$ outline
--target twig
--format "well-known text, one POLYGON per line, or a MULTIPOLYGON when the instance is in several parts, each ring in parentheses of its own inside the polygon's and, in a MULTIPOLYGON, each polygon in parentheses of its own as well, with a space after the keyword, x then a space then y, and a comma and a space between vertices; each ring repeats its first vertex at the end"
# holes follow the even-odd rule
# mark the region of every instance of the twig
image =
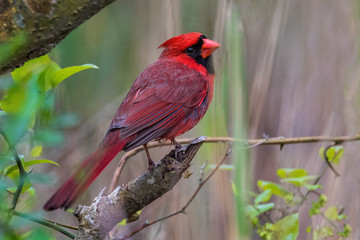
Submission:
POLYGON ((268 212, 261 212, 259 208, 255 205, 249 201, 248 204, 252 206, 259 214, 259 215, 264 217, 264 219, 265 217, 267 221, 273 224, 273 221, 272 220, 268 214, 268 212))
MULTIPOLYGON (((328 159, 326 155, 326 151, 332 146, 328 146, 324 151, 324 157, 327 164, 327 167, 324 168, 321 173, 320 176, 317 177, 314 182, 313 185, 316 185, 324 175, 328 167, 333 171, 336 176, 337 176, 341 175, 333 168, 328 159)), ((301 206, 302 205, 309 195, 311 193, 315 191, 313 190, 308 190, 301 202, 301 206)))
POLYGON ((200 174, 199 183, 202 183, 204 181, 202 180, 204 175, 204 170, 206 166, 208 161, 207 160, 202 164, 204 165, 200 166, 200 174))
MULTIPOLYGON (((306 137, 288 138, 280 137, 272 138, 254 139, 250 139, 246 140, 229 137, 206 137, 203 143, 217 143, 221 142, 225 143, 232 142, 240 142, 250 147, 253 147, 261 145, 279 145, 283 147, 284 145, 289 144, 311 143, 316 142, 333 142, 337 144, 344 142, 356 141, 360 141, 360 134, 355 136, 342 136, 338 137, 324 136, 314 136, 306 137)), ((130 151, 125 154, 121 159, 118 166, 115 171, 112 181, 109 188, 109 193, 113 191, 117 185, 118 179, 127 160, 131 157, 144 150, 145 149, 141 146, 130 151)), ((147 144, 147 148, 153 148, 168 145, 172 145, 172 142, 163 142, 157 141, 155 142, 151 142, 147 144)), ((191 138, 183 138, 181 139, 177 139, 177 142, 181 144, 187 144, 194 140, 191 138)))
MULTIPOLYGON (((326 147, 324 151, 323 156, 326 162, 329 167, 334 173, 336 177, 340 176, 340 174, 338 173, 330 162, 328 158, 326 152, 327 154, 327 151, 334 145, 329 145, 331 146, 326 147)), ((337 152, 333 158, 336 158, 338 156, 339 152, 337 152)))
POLYGON ((319 214, 324 218, 325 218, 325 219, 328 223, 334 227, 334 229, 337 229, 339 226, 336 225, 332 220, 327 217, 326 217, 324 213, 320 212, 319 214))
POLYGON ((228 149, 225 154, 222 160, 218 163, 214 169, 205 179, 205 180, 199 182, 198 188, 196 189, 194 193, 185 205, 179 210, 162 218, 155 220, 150 222, 150 221, 145 222, 142 226, 137 229, 129 234, 124 236, 119 237, 121 238, 116 238, 114 239, 122 240, 127 239, 131 237, 135 234, 149 226, 172 217, 181 213, 187 214, 186 213, 186 209, 194 199, 199 192, 203 186, 213 175, 221 165, 226 159, 229 154, 231 153, 230 149, 228 149))
MULTIPOLYGON (((316 185, 324 175, 328 167, 326 166, 322 171, 320 175, 320 176, 317 177, 313 183, 313 185, 316 185)), ((305 195, 302 199, 299 205, 300 208, 306 200, 310 193, 314 192, 314 190, 308 190, 305 195)), ((296 211, 298 210, 294 209, 295 210, 290 212, 292 213, 296 211)))
POLYGON ((52 224, 62 227, 74 230, 78 230, 80 228, 72 226, 56 222, 46 219, 43 220, 46 221, 52 224))
POLYGON ((50 228, 55 230, 67 236, 72 239, 75 239, 75 234, 72 233, 58 226, 59 224, 49 222, 48 220, 39 219, 27 214, 23 213, 14 210, 9 212, 16 216, 21 217, 30 221, 35 222, 50 228))
POLYGON ((19 183, 16 190, 14 194, 14 197, 12 203, 12 209, 15 209, 17 205, 19 198, 25 182, 27 176, 27 172, 25 170, 18 154, 15 147, 12 145, 8 137, 5 132, 1 129, 0 128, 0 133, 3 137, 4 139, 7 143, 10 150, 15 160, 19 170, 19 175, 20 175, 19 179, 19 183))
MULTIPOLYGON (((319 193, 314 190, 308 190, 305 195, 302 199, 300 203, 298 208, 294 209, 290 212, 292 213, 296 212, 304 203, 307 199, 310 194, 311 193, 315 193, 317 196, 318 194, 319 193)), ((328 166, 325 166, 320 175, 314 180, 313 185, 316 185, 324 175, 325 174, 327 169, 328 169, 328 166)), ((324 155, 326 155, 325 152, 324 155)))

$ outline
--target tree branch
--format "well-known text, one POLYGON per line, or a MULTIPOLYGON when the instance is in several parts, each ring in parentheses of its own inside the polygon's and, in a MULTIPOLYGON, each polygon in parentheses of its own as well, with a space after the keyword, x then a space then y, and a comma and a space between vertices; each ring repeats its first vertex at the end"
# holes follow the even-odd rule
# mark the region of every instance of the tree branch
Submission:
POLYGON ((115 0, 68 0, 64 1, 42 0, 27 0, 22 1, 0 0, 0 50, 4 50, 0 57, 0 74, 8 72, 21 65, 28 60, 38 57, 47 53, 54 47, 72 31, 82 23, 94 15, 106 6, 115 0), (21 40, 15 36, 22 36, 21 40))
MULTIPOLYGON (((76 239, 103 239, 116 224, 124 219, 129 218, 149 204, 153 201, 172 189, 175 184, 179 181, 184 171, 189 167, 193 157, 204 142, 222 142, 226 143, 231 142, 243 142, 244 146, 255 145, 278 145, 282 146, 288 144, 322 142, 332 142, 336 144, 349 141, 356 141, 360 140, 360 135, 355 136, 348 136, 334 137, 322 136, 291 138, 271 138, 247 140, 236 139, 227 137, 201 137, 193 142, 182 151, 178 152, 172 151, 159 162, 155 166, 154 170, 145 172, 144 174, 134 180, 130 181, 126 186, 116 188, 113 192, 106 196, 101 193, 99 197, 95 198, 91 206, 79 206, 76 210, 74 214, 79 220, 79 229, 76 239)), ((143 149, 140 147, 127 153, 123 158, 120 165, 123 165, 128 158, 143 150, 143 149)), ((170 143, 156 142, 152 142, 147 145, 151 148, 166 145, 170 145, 170 143)), ((178 142, 182 144, 191 142, 194 139, 179 139, 178 142)), ((112 185, 116 185, 116 176, 113 181, 112 185)), ((175 212, 166 218, 179 214, 175 212)), ((119 174, 122 169, 118 169, 119 174)))
MULTIPOLYGON (((292 138, 278 137, 274 138, 252 139, 247 140, 243 139, 238 139, 230 137, 205 137, 204 143, 223 143, 240 142, 244 144, 244 146, 272 145, 280 145, 281 147, 288 144, 313 143, 314 142, 331 142, 337 144, 344 142, 359 141, 360 139, 360 134, 355 136, 342 136, 338 137, 324 136, 320 136, 300 137, 292 138)), ((115 171, 114 175, 109 188, 109 193, 115 189, 118 179, 121 174, 122 169, 126 162, 129 158, 144 150, 143 145, 124 154, 120 161, 118 166, 115 171)), ((167 145, 173 145, 169 142, 154 141, 147 144, 148 148, 153 148, 162 146, 167 145)), ((181 138, 176 141, 181 144, 187 144, 194 140, 193 138, 181 138)))
POLYGON ((181 213, 185 213, 186 215, 186 212, 185 212, 187 208, 194 199, 204 185, 214 174, 223 163, 231 152, 229 148, 225 154, 223 158, 216 166, 212 171, 205 179, 206 180, 202 180, 202 176, 199 180, 199 184, 198 187, 190 198, 187 202, 181 209, 166 216, 153 221, 149 222, 148 221, 141 226, 139 228, 127 235, 121 236, 120 238, 116 238, 113 240, 123 240, 128 239, 133 236, 133 235, 154 224, 172 217, 181 213))
POLYGON ((153 201, 172 189, 181 178, 183 173, 190 165, 193 158, 203 143, 205 137, 200 137, 194 141, 183 150, 176 152, 173 150, 155 165, 154 169, 146 172, 137 178, 131 181, 125 186, 116 188, 112 193, 107 196, 99 196, 92 202, 91 206, 80 206, 75 210, 74 215, 79 219, 79 230, 76 239, 104 239, 110 230, 119 222, 130 217, 138 211, 142 209, 153 201))

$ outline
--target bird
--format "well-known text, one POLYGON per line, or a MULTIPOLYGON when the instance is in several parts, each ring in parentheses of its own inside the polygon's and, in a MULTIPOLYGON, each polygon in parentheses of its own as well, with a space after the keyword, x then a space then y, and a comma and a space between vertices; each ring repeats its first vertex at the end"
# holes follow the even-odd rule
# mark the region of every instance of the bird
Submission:
POLYGON ((149 170, 153 169, 154 165, 147 147, 147 143, 152 140, 163 140, 170 141, 175 144, 176 148, 181 148, 180 144, 176 142, 175 138, 191 129, 201 120, 208 108, 213 97, 214 79, 215 73, 211 54, 220 47, 219 43, 209 39, 200 32, 192 32, 173 37, 161 44, 158 48, 164 48, 159 58, 140 73, 122 102, 110 124, 109 128, 104 138, 93 154, 88 157, 68 180, 56 191, 43 207, 46 212, 60 208, 68 209, 80 196, 120 151, 129 151, 143 144, 148 160, 149 170))

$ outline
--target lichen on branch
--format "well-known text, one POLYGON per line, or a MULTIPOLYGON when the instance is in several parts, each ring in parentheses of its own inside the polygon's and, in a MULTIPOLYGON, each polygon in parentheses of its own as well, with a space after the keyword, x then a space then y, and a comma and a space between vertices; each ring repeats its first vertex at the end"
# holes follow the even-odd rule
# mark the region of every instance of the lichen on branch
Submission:
POLYGON ((74 0, 70 1, 46 0, 26 0, 20 1, 8 0, 4 0, 0 2, 0 74, 4 74, 22 65, 29 60, 38 57, 47 53, 69 34, 69 33, 109 4, 116 0, 74 0), (8 49, 11 48, 11 54, 6 54, 2 53, 2 49, 8 49), (17 36, 24 36, 24 39, 19 46, 17 36))

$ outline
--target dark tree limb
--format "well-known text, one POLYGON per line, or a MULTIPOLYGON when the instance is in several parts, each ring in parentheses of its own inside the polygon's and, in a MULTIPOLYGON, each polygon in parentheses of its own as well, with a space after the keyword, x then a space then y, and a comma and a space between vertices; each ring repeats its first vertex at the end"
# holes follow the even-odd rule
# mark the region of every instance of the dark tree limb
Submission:
POLYGON ((183 173, 190 165, 193 158, 203 143, 205 137, 200 137, 187 146, 182 150, 176 153, 174 149, 155 165, 154 169, 146 172, 137 178, 131 181, 125 186, 116 188, 112 193, 107 196, 100 196, 94 199, 90 206, 79 206, 73 214, 79 219, 79 230, 76 239, 104 239, 110 230, 119 222, 130 217, 173 188, 181 178, 183 173))
POLYGON ((106 6, 115 0, 21 0, 0 0, 0 51, 7 46, 13 48, 5 57, 0 55, 0 74, 8 72, 21 65, 27 61, 45 54, 49 52, 54 47, 72 31, 82 23, 94 15, 106 6), (25 38, 21 41, 17 40, 13 38, 20 35, 25 38), (17 41, 16 45, 11 43, 17 41))

